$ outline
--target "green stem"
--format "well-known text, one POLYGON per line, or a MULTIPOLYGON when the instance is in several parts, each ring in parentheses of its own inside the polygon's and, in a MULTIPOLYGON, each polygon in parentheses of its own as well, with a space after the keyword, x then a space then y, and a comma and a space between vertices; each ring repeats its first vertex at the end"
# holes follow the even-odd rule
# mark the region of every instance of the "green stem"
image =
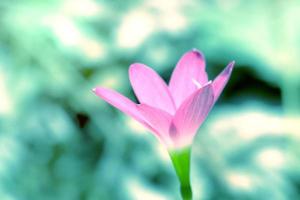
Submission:
POLYGON ((172 162, 176 172, 178 178, 180 182, 180 189, 181 195, 183 200, 192 200, 192 189, 190 183, 190 159, 191 149, 189 146, 188 148, 179 150, 174 150, 169 152, 172 162))

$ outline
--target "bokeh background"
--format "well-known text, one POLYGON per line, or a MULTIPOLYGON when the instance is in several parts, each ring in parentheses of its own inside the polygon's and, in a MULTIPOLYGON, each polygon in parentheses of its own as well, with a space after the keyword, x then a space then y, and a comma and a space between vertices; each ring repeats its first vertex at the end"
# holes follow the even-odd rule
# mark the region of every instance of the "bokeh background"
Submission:
POLYGON ((167 82, 174 66, 183 53, 193 48, 200 49, 206 56, 208 73, 212 80, 231 60, 237 61, 232 77, 218 102, 199 131, 194 143, 192 158, 192 181, 195 199, 220 200, 293 200, 300 199, 300 43, 300 2, 296 0, 178 0, 174 1, 158 0, 101 1, 93 0, 0 0, 0 200, 168 200, 179 199, 178 182, 166 151, 156 138, 138 124, 94 95, 90 90, 97 85, 113 88, 135 100, 127 75, 128 66, 134 62, 141 62, 153 67, 167 82))

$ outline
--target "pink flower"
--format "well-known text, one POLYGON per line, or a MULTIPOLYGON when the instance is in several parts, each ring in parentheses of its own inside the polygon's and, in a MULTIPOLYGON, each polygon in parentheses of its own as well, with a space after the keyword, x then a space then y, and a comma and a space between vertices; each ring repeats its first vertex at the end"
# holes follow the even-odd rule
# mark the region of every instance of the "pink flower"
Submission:
POLYGON ((154 70, 143 64, 137 63, 132 64, 129 69, 129 78, 134 91, 140 103, 137 104, 115 91, 101 87, 96 87, 93 91, 100 97, 112 105, 141 123, 146 127, 155 135, 170 149, 177 149, 186 147, 192 144, 194 136, 223 90, 231 74, 235 62, 229 63, 225 69, 212 81, 209 81, 205 69, 205 61, 202 53, 194 49, 184 54, 177 64, 175 69, 172 74, 171 79, 168 86, 154 70))

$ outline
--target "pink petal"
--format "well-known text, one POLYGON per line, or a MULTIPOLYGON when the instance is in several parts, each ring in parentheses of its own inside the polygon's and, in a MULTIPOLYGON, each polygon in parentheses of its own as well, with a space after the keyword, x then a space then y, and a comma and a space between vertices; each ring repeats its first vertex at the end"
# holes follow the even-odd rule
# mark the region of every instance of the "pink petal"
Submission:
POLYGON ((100 87, 97 87, 93 89, 94 93, 113 106, 117 108, 126 114, 132 117, 136 120, 141 123, 148 128, 153 131, 153 128, 145 121, 143 117, 138 110, 136 104, 126 97, 117 92, 116 91, 100 87))
POLYGON ((235 63, 236 62, 232 61, 227 66, 214 80, 212 84, 214 93, 214 102, 215 100, 216 102, 220 95, 228 81, 232 72, 235 63))
POLYGON ((152 127, 158 132, 158 137, 168 146, 172 143, 170 140, 169 133, 169 129, 172 118, 172 116, 168 113, 160 109, 152 107, 148 105, 144 104, 140 104, 139 106, 138 104, 138 109, 140 112, 151 126, 152 127))
POLYGON ((176 106, 179 107, 182 102, 190 95, 197 90, 197 86, 194 84, 193 79, 203 85, 208 81, 207 75, 205 69, 205 60, 203 55, 199 50, 194 49, 184 54, 181 58, 177 64, 175 69, 172 74, 170 81, 169 86, 170 91, 174 99, 176 106))
POLYGON ((170 134, 178 141, 176 146, 183 146, 191 143, 193 138, 197 131, 199 127, 204 121, 213 105, 214 100, 213 91, 211 83, 208 84, 199 89, 187 98, 182 104, 176 112, 171 124, 170 129, 170 134))
POLYGON ((152 69, 143 64, 135 63, 130 66, 129 72, 129 76, 131 84, 136 95, 140 103, 149 105, 160 109, 172 114, 175 112, 175 106, 167 86, 166 84, 156 72, 152 69))

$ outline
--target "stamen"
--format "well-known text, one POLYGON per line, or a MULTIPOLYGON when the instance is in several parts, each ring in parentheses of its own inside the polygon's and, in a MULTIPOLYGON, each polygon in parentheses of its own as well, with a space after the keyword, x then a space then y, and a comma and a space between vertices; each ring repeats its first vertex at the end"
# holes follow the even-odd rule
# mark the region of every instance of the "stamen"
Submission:
POLYGON ((193 78, 192 77, 192 81, 196 86, 197 88, 201 88, 202 87, 200 83, 196 80, 193 78))
POLYGON ((209 85, 207 84, 212 84, 212 80, 209 80, 204 86, 209 85))

